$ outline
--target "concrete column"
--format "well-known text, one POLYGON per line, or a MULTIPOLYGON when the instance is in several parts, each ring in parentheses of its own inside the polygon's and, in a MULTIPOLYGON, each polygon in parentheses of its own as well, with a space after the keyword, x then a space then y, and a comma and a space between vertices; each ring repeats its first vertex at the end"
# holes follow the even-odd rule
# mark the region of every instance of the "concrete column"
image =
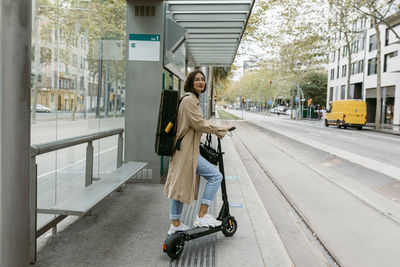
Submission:
POLYGON ((1 169, 0 192, 0 266, 28 266, 29 262, 29 180, 30 144, 30 90, 31 68, 31 18, 32 0, 1 0, 1 56, 1 77, 0 122, 1 128, 0 165, 1 169))
POLYGON ((163 56, 164 22, 164 8, 163 1, 159 0, 142 1, 132 0, 127 0, 127 38, 126 43, 127 47, 126 62, 126 97, 125 104, 126 108, 125 119, 125 138, 126 142, 125 151, 125 161, 141 161, 148 162, 148 166, 141 177, 145 179, 150 179, 154 182, 159 183, 160 179, 161 158, 155 154, 155 137, 162 86, 163 56), (129 34, 159 34, 161 40, 159 61, 139 61, 129 60, 129 34), (135 7, 137 7, 139 12, 135 13, 135 7), (151 8, 144 8, 149 5, 151 8))

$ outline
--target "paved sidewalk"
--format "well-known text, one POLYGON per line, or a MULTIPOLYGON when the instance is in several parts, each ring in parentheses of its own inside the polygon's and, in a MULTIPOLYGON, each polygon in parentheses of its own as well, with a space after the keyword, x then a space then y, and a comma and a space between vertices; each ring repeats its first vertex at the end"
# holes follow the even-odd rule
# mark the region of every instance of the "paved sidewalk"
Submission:
MULTIPOLYGON (((70 217, 59 226, 60 232, 55 236, 47 235, 47 240, 41 239, 39 243, 38 260, 36 266, 178 266, 269 266, 273 267, 286 266, 294 266, 244 167, 233 145, 231 137, 227 136, 223 140, 224 160, 228 194, 231 207, 231 213, 236 219, 238 223, 238 229, 234 236, 226 237, 221 233, 187 242, 185 246, 187 257, 180 261, 171 261, 167 255, 162 252, 162 245, 166 237, 166 233, 169 227, 169 200, 163 195, 163 185, 157 184, 149 184, 131 183, 125 186, 123 191, 113 193, 92 210, 92 215, 79 218, 70 217)), ((197 211, 196 203, 193 207, 185 206, 185 219, 192 220, 197 211)), ((218 213, 221 203, 221 196, 219 191, 213 212, 218 213)))

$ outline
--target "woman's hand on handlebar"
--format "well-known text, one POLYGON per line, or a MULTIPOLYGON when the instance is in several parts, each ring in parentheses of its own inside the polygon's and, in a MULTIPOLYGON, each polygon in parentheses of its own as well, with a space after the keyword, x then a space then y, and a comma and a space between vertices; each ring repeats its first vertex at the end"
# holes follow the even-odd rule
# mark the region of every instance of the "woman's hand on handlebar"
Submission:
POLYGON ((236 129, 236 127, 234 126, 232 126, 227 130, 231 132, 232 131, 236 129))

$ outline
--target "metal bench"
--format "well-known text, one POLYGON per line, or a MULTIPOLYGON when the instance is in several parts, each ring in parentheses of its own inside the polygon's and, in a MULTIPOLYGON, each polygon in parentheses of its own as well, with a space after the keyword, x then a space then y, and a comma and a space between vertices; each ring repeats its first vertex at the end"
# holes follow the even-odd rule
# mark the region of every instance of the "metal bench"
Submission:
POLYGON ((119 188, 131 178, 140 172, 147 164, 143 162, 127 162, 123 164, 123 135, 124 129, 120 128, 81 136, 31 146, 30 157, 30 256, 30 260, 33 264, 36 260, 36 239, 52 228, 54 234, 57 232, 56 225, 69 215, 82 215, 86 214, 96 205, 102 200, 119 188), (38 155, 77 145, 83 144, 87 142, 86 152, 85 183, 85 187, 73 190, 68 197, 55 205, 51 207, 37 207, 37 167, 36 158, 38 155), (100 175, 97 179, 93 179, 93 158, 94 154, 93 141, 114 135, 119 135, 117 153, 117 169, 109 173, 100 175), (37 229, 37 213, 52 214, 57 215, 49 222, 37 229))
POLYGON ((145 167, 148 163, 140 162, 127 162, 111 173, 100 176, 99 180, 94 182, 90 185, 74 192, 64 201, 50 208, 37 208, 38 213, 65 215, 75 215, 79 216, 87 213, 97 204, 106 197, 119 188, 119 187, 145 167))

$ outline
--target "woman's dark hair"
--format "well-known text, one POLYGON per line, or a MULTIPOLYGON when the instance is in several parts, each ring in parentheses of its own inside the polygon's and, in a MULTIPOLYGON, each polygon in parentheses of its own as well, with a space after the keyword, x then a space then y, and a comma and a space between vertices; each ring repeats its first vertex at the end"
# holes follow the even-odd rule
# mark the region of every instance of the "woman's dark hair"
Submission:
MULTIPOLYGON (((202 74, 205 79, 205 76, 203 72, 199 70, 195 70, 190 73, 189 74, 186 80, 184 87, 184 91, 187 92, 191 92, 196 94, 196 92, 194 90, 194 80, 196 75, 200 73, 201 74, 202 74)), ((202 91, 203 93, 206 89, 206 85, 205 84, 204 90, 202 91)))

